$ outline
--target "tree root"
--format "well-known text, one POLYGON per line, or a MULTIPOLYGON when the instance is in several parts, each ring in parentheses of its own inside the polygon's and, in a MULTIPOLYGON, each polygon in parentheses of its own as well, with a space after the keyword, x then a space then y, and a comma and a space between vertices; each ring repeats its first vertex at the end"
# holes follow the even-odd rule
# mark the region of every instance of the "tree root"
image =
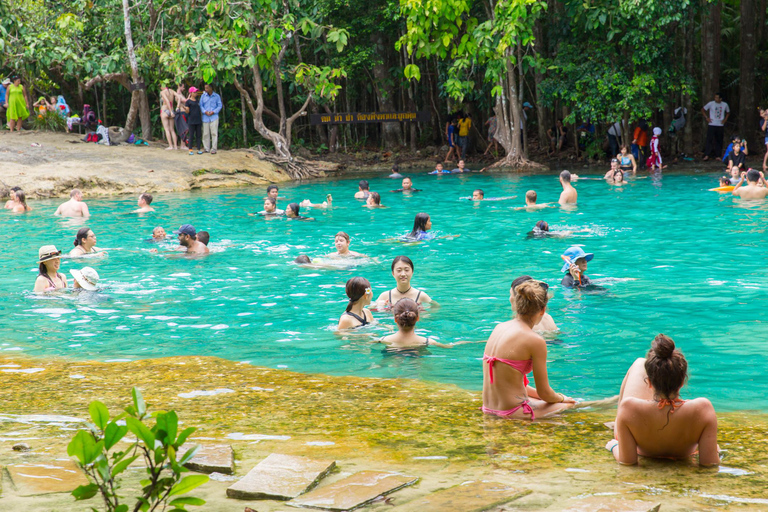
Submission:
POLYGON ((309 165, 307 161, 296 157, 290 158, 282 157, 277 155, 264 152, 260 146, 252 150, 259 159, 265 161, 272 163, 284 170, 291 178, 296 180, 317 178, 325 175, 324 169, 309 165))
POLYGON ((522 157, 517 157, 509 155, 500 160, 482 169, 483 171, 494 170, 520 172, 540 172, 548 170, 547 166, 535 162, 522 157))

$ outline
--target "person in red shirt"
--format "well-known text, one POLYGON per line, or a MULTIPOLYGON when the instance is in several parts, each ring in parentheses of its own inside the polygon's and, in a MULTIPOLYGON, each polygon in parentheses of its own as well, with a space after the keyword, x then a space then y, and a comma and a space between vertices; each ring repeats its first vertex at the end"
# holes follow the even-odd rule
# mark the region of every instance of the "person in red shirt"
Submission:
POLYGON ((650 155, 649 138, 649 128, 647 123, 643 120, 641 120, 635 129, 633 134, 632 151, 636 159, 640 161, 646 161, 650 155), (639 158, 642 153, 642 159, 639 158))

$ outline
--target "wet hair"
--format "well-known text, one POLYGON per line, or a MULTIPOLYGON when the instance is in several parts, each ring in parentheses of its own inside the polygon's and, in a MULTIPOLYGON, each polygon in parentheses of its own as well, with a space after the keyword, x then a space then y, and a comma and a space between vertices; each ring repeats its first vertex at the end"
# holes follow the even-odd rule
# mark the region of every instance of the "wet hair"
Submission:
POLYGON ((411 299, 407 298, 401 298, 394 306, 393 310, 395 322, 400 326, 406 328, 410 328, 414 327, 419 318, 419 308, 417 303, 411 299))
POLYGON ((628 151, 629 151, 628 145, 624 144, 620 146, 620 150, 625 149, 628 151))
POLYGON ((747 172, 747 180, 752 182, 756 182, 759 181, 760 177, 760 172, 755 169, 749 169, 747 172))
POLYGON ((473 195, 474 193, 475 192, 479 192, 480 196, 483 197, 484 197, 484 191, 481 189, 477 189, 473 191, 473 195))
POLYGON ((571 179, 571 174, 569 171, 565 170, 560 173, 560 179, 566 182, 570 183, 571 179))
POLYGON ((196 239, 200 242, 207 246, 209 242, 210 238, 210 234, 206 231, 198 231, 196 235, 196 239))
POLYGON ((539 230, 548 232, 549 230, 549 226, 547 222, 542 220, 541 220, 536 223, 534 230, 535 229, 539 229, 539 230))
POLYGON ((530 201, 535 202, 537 199, 537 193, 533 190, 528 190, 530 191, 526 192, 526 199, 530 201))
POLYGON ((87 227, 83 227, 78 230, 74 242, 74 246, 78 246, 82 245, 82 240, 88 237, 88 236, 89 231, 92 231, 87 227))
POLYGON ((407 180, 406 179, 412 182, 412 180, 410 176, 405 176, 404 175, 403 180, 407 180))
POLYGON ((407 236, 411 238, 416 238, 420 232, 426 232, 426 225, 430 218, 429 214, 423 213, 418 213, 415 217, 412 232, 407 236))
POLYGON ((411 259, 406 256, 401 255, 396 257, 395 257, 391 265, 391 270, 393 273, 395 265, 399 262, 403 262, 409 266, 411 267, 412 271, 414 271, 414 265, 411 259))
POLYGON ((335 233, 334 239, 340 237, 344 238, 347 242, 348 243, 350 242, 350 238, 348 234, 342 231, 335 233))
POLYGON ((73 198, 77 195, 82 193, 81 192, 80 190, 75 188, 70 193, 70 197, 73 198))
POLYGON ((276 185, 269 185, 267 188, 267 193, 268 195, 270 191, 274 189, 277 190, 278 190, 278 186, 276 185))
POLYGON ((157 231, 161 229, 165 229, 161 227, 163 226, 158 226, 154 228, 153 227, 152 235, 153 233, 153 237, 157 231))
POLYGON ((362 190, 369 190, 369 184, 367 180, 361 180, 359 183, 359 188, 362 190))
POLYGON ((276 199, 271 197, 267 197, 266 199, 265 197, 265 202, 269 202, 271 204, 276 206, 276 199))
POLYGON ((20 188, 22 187, 17 186, 11 187, 10 191, 11 190, 13 192, 17 192, 23 189, 20 188))
POLYGON ((680 350, 676 349, 674 341, 669 337, 663 334, 658 334, 653 340, 651 348, 646 356, 645 369, 650 383, 658 395, 664 398, 675 397, 686 381, 688 364, 684 356, 680 350))
POLYGON ((310 258, 306 255, 299 255, 294 261, 294 263, 301 264, 310 264, 311 262, 310 258))
POLYGON ((513 281, 513 287, 515 295, 515 309, 519 316, 530 318, 545 309, 548 301, 547 291, 539 283, 532 280, 528 280, 515 287, 513 281))
POLYGON ((722 176, 720 179, 720 185, 723 186, 729 186, 730 184, 730 179, 726 176, 722 176))
POLYGON ((623 179, 624 177, 623 172, 621 169, 617 169, 614 173, 613 176, 615 181, 616 176, 619 175, 622 177, 621 181, 625 181, 623 179))
POLYGON ((392 172, 395 173, 399 173, 399 166, 396 164, 394 164, 391 169, 392 172))
POLYGON ((299 216, 300 209, 299 204, 294 202, 289 204, 288 205, 286 210, 290 209, 290 210, 294 212, 297 217, 299 216))
POLYGON ((24 206, 25 210, 25 211, 30 209, 26 202, 26 197, 24 192, 20 189, 16 191, 15 192, 15 196, 18 202, 22 204, 24 206))
POLYGON ((379 193, 375 192, 370 192, 369 197, 373 199, 374 204, 379 205, 381 204, 381 197, 379 193))
POLYGON ((149 205, 151 204, 153 200, 153 196, 151 194, 147 193, 143 193, 140 195, 140 199, 142 199, 147 203, 145 204, 149 205))
POLYGON ((370 288, 370 284, 368 280, 362 277, 354 277, 347 281, 345 290, 349 300, 346 310, 348 312, 350 311, 354 303, 360 300, 365 294, 366 290, 370 288))

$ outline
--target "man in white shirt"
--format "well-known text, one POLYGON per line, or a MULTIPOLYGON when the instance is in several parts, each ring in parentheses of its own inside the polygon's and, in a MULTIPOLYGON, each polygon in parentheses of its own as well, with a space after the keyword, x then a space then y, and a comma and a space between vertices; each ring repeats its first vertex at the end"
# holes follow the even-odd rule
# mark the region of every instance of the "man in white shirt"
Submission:
POLYGON ((727 121, 730 114, 730 109, 727 103, 722 100, 720 93, 714 94, 714 101, 711 101, 702 108, 702 112, 708 124, 704 154, 705 153, 704 161, 711 157, 719 160, 722 156, 722 150, 724 130, 724 126, 727 121))
POLYGON ((616 158, 616 155, 618 155, 620 146, 619 142, 622 134, 622 124, 620 121, 613 124, 608 130, 608 135, 611 155, 609 156, 612 158, 616 158))

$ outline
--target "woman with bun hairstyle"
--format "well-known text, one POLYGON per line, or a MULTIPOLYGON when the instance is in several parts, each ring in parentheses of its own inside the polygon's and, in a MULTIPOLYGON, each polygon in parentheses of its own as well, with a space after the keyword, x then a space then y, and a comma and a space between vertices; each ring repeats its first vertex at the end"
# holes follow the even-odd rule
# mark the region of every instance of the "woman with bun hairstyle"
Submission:
MULTIPOLYGON (((533 330, 538 332, 549 331, 557 331, 558 328, 552 317, 549 313, 545 313, 541 320, 533 327, 533 330)), ((532 277, 528 275, 524 275, 517 278, 512 282, 511 289, 511 303, 513 312, 516 312, 515 295, 515 289, 524 282, 533 281, 532 277)), ((548 284, 538 281, 537 282, 548 292, 548 284)))
POLYGON ((714 466, 720 463, 717 441, 717 419, 714 408, 707 398, 687 400, 680 399, 679 393, 687 378, 687 361, 672 339, 660 333, 654 340, 646 358, 638 358, 629 369, 622 383, 615 426, 615 438, 607 443, 606 447, 620 464, 633 465, 638 463, 638 455, 660 458, 685 459, 699 451, 699 464, 703 466, 714 466))
POLYGON ((380 342, 386 344, 389 348, 406 349, 434 346, 442 348, 450 348, 455 344, 443 344, 435 341, 428 337, 423 337, 416 334, 415 329, 416 324, 419 319, 419 307, 417 303, 411 299, 407 298, 403 298, 396 303, 394 307, 394 320, 398 327, 398 331, 394 334, 382 338, 380 342))
POLYGON ((96 246, 97 239, 95 234, 88 227, 79 228, 74 241, 74 247, 69 254, 70 257, 77 257, 89 254, 97 253, 103 251, 96 246))
POLYGON ((390 290, 382 293, 377 300, 377 308, 382 309, 390 308, 399 301, 404 298, 408 298, 420 305, 425 304, 429 304, 433 307, 437 307, 440 305, 432 299, 427 293, 412 287, 411 282, 414 272, 414 265, 411 259, 406 256, 397 256, 393 261, 391 265, 391 272, 397 283, 396 288, 390 290))
POLYGON ((364 326, 373 322, 373 317, 371 312, 364 307, 370 304, 373 296, 369 281, 361 277, 355 277, 347 281, 346 286, 346 291, 349 301, 345 311, 340 317, 337 330, 350 329, 364 326))
POLYGON ((547 348, 544 338, 533 331, 533 327, 541 322, 545 315, 548 299, 546 287, 540 281, 528 280, 510 289, 510 301, 516 314, 515 319, 496 325, 486 345, 483 360, 483 402, 482 411, 487 414, 518 419, 531 419, 546 417, 573 406, 575 400, 553 390, 549 384, 547 370, 547 348), (529 386, 527 376, 533 370, 536 388, 529 386))

